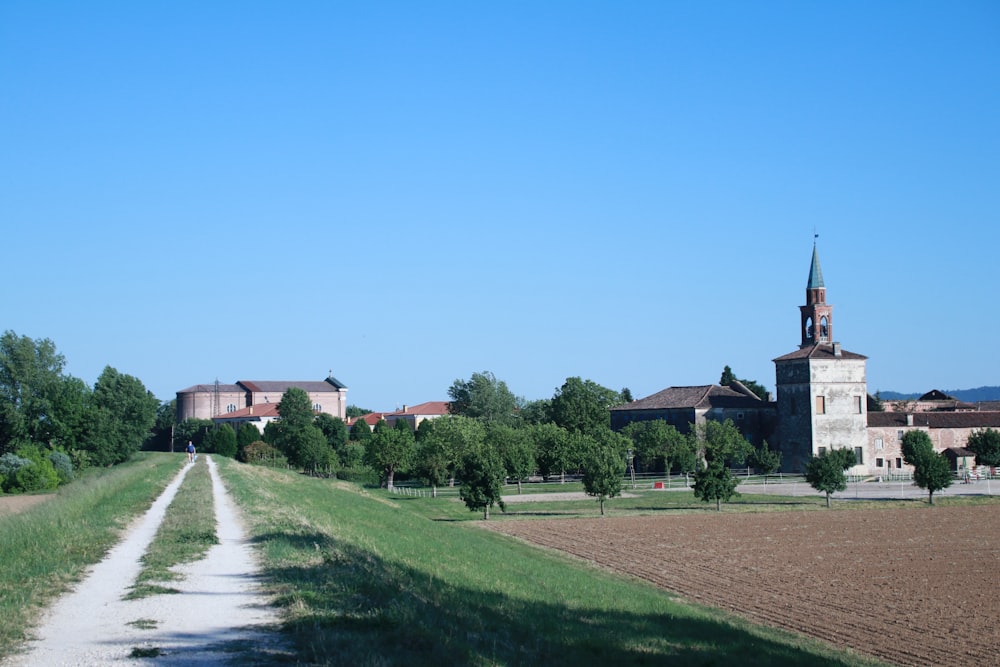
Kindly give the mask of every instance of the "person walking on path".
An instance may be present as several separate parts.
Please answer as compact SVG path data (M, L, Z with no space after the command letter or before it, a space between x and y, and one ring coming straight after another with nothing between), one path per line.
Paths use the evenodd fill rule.
M192 462L196 460L196 451L195 447L190 439L186 448L188 462Z

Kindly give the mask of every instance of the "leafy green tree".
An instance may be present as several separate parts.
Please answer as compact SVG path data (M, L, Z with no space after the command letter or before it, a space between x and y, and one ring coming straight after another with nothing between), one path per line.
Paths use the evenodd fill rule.
M933 505L933 494L937 491L947 488L951 485L953 478L948 459L943 454L935 452L929 436L925 431L914 430L906 433L903 438L902 445L903 462L914 467L914 483L919 487L929 492L929 504Z
M319 413L314 420L314 425L318 427L324 434L330 447L334 452L338 452L345 446L349 439L349 432L345 422L341 418L325 413Z
M654 470L660 468L668 474L676 467L685 471L695 469L695 453L688 438L665 420L650 420L630 423L621 432L631 439L635 452L643 463L644 469Z
M261 434L258 428L253 424L249 422L243 422L236 431L237 451L237 457L242 461L246 462L246 448L253 443L261 440Z
M825 450L818 456L811 457L805 466L805 479L813 488L826 494L827 508L831 506L831 494L847 489L847 481L845 471L856 464L856 458L853 451L847 448Z
M80 450L90 421L90 412L92 400L92 390L80 379L65 375L52 402L51 422L48 426L48 444L52 447L71 452Z
M277 409L280 419L280 423L296 427L312 425L314 418L314 413L308 393L303 389L296 387L290 387L283 395Z
M47 339L34 340L7 330L0 338L0 454L13 451L22 446L33 444L49 444L53 436L53 403L63 379L62 372L66 360L56 350L54 343Z
M362 419L358 418L352 425L349 430L349 439L354 442L363 443L370 439L372 436L372 428Z
M461 473L462 485L460 489L460 497L470 511L483 511L484 520L488 520L490 509L495 505L499 506L503 512L506 506L502 498L502 491L505 475L505 470L499 453L488 447L481 447L467 453L464 458Z
M731 419L727 419L723 422L709 420L697 425L692 431L696 441L701 445L706 462L710 464L717 461L721 463L736 465L743 464L753 451L753 447L739 431Z
M730 500L736 494L736 489L739 482L731 473L722 460L714 460L704 464L700 463L694 475L694 484L693 491L695 496L705 502L715 501L717 505L717 511L721 511L721 502Z
M601 516L605 514L605 501L621 494L623 479L626 468L625 451L631 441L625 436L609 430L596 437L580 434L579 436L587 441L584 445L584 464L583 483L585 491L588 495L597 497L600 507Z
M366 462L377 470L382 471L385 481L386 488L392 490L396 472L405 470L414 456L416 447L414 435L408 428L404 430L390 427L384 420L379 420L372 434L372 438L365 443L366 451Z
M519 401L503 381L496 379L492 373L485 371L481 373L474 373L468 381L456 380L448 390L448 395L452 399L449 405L451 414L473 418L485 422L497 422L510 423L516 419Z
M373 411L366 409L364 409L354 405L348 405L346 408L345 415L347 418L351 418L360 417L370 413Z
M625 404L630 403L634 401L633 395L628 387L624 387L620 393L620 403Z
M205 452L214 453L230 458L235 458L238 449L236 433L229 424L223 424L209 433L206 437L205 442Z
M766 441L764 441L761 446L753 450L748 460L758 473L765 475L765 485L767 480L767 476L774 473L780 468L781 458L781 452L770 449Z
M523 424L530 425L547 423L552 421L551 414L551 399L540 399L525 402L520 411L520 417Z
M564 478L565 471L575 466L577 459L568 431L551 422L543 424L536 424L529 427L528 431L534 443L538 465L542 474L547 476L557 474Z
M143 385L138 379L130 375L120 373L108 365L99 377L93 390L90 417L91 430L84 444L95 464L106 466L124 462L140 449L152 430L160 403Z
M456 415L449 415L422 422L423 432L420 441L420 455L417 461L418 474L433 487L436 495L436 487L454 479L466 455L483 447L486 435L486 429L482 422L472 418Z
M975 454L977 465L996 467L1000 467L1000 431L989 428L974 431L968 438L966 448Z
M143 445L143 449L149 451L170 451L171 445L171 437L176 424L176 399L161 402L157 411L151 435Z
M534 472L537 464L535 460L534 443L527 429L495 422L487 424L485 438L485 445L494 449L499 452L508 477L516 480L519 494L522 490L522 481Z
M364 468L364 463L366 450L364 444L354 441L350 441L338 454L342 468L355 469Z
M301 467L310 474L315 475L334 466L336 459L328 441L321 430L314 426L308 426L301 431L300 438L295 449L295 459L293 463Z
M203 448L203 444L206 436L214 426L214 422L209 419L187 418L175 427L174 432L174 451L182 452L190 440L199 451Z
M556 392L551 401L551 415L554 422L567 430L587 433L599 428L610 428L610 408L621 403L621 398L618 392L602 386L590 380L585 381L578 377L570 377Z
M279 416L278 420L269 424L264 430L267 437L268 427L272 427L270 435L273 439L272 443L286 456L289 464L314 474L330 464L332 452L322 431L313 424L314 416L312 405L307 392L300 388L292 387L284 393L277 409Z

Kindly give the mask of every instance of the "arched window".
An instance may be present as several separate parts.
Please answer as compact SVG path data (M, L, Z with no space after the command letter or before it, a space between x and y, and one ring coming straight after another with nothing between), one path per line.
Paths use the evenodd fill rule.
M813 337L813 323L811 318L807 318L805 322L805 336L807 340L811 340Z
M312 406L314 412L322 412L322 405L321 405L317 403Z
M828 321L826 316L822 316L820 323L820 340L824 341L828 340L829 336L829 330Z
M234 412L238 409L237 408L235 404L231 404L227 405L227 412L230 413Z

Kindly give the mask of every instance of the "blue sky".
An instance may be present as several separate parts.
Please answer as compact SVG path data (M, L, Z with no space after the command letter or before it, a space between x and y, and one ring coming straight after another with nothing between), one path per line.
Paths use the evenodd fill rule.
M643 397L669 386L717 383L723 366L774 389L774 358L794 350L815 231L833 315L833 333L846 349L868 355L868 390L922 391L1000 384L997 259L1000 236L1000 6L995 2L101 2L4 1L0 6L0 219L4 253L0 329L54 341L72 374L92 384L106 365L136 376L162 400L193 384L245 380L314 380L332 373L350 387L348 402L376 410L446 398L451 382L488 369L526 399L548 398L571 375Z

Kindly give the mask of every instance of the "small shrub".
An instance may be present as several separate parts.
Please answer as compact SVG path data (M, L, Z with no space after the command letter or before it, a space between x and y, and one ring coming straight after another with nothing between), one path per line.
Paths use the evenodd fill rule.
M89 451L82 449L71 449L69 453L70 458L76 471L81 471L89 468L92 464L92 459Z
M45 491L55 489L59 484L59 476L49 459L43 459L20 468L13 476L14 482L13 487L20 491L27 492Z
M0 455L0 477L3 481L2 486L3 491L8 492L17 491L15 477L16 473L21 469L32 464L31 460L10 452Z
M246 462L255 465L287 466L287 459L277 448L263 441L259 440L246 446L243 455Z
M73 464L69 456L63 452L57 451L51 451L48 458L58 475L60 484L65 484L71 482L74 478Z

